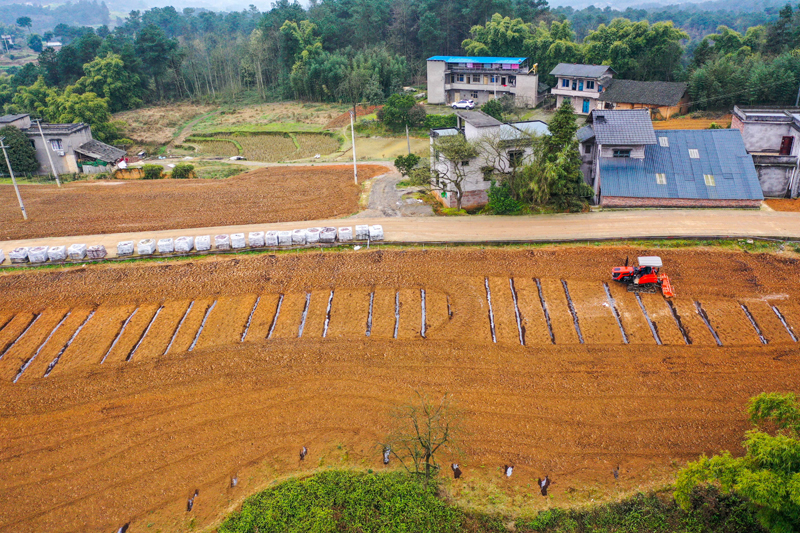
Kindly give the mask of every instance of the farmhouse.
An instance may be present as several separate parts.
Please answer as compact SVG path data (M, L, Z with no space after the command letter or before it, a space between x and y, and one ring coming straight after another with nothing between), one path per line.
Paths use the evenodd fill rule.
M90 126L82 123L70 124L57 124L41 123L41 133L38 125L33 124L28 114L0 116L0 127L14 126L23 131L29 139L34 147L39 165L38 173L46 174L51 172L50 160L59 174L90 173L103 172L108 165L112 166L125 155L125 151L93 139Z
M429 104L444 104L449 105L462 99L471 99L475 101L476 106L487 102L492 99L507 95L513 96L518 106L535 107L538 102L539 81L536 64L529 66L527 58L517 57L476 57L454 56L434 56L427 59L427 100Z
M686 83L678 82L665 82L657 81L647 82L617 79L610 79L598 97L603 109L650 109L652 119L668 119L674 115L687 114L689 107L689 99Z
M733 110L731 126L741 132L746 149L753 159L763 193L768 197L797 197L800 181L798 166L800 162L800 108L746 107L735 106Z
M592 110L600 108L599 99L604 84L610 82L614 72L610 67L601 65L572 64L560 63L549 73L557 78L556 86L551 89L551 94L556 95L556 104L559 108L565 99L571 103L576 113L585 115L589 114Z
M482 207L488 203L488 192L493 176L507 174L516 167L528 161L532 155L531 139L535 136L550 134L547 125L540 121L526 121L510 123L504 123L480 111L457 111L457 127L432 129L430 134L431 140L431 167L435 174L452 175L457 172L463 172L464 178L461 184L463 193L462 200L462 208L471 209ZM437 139L452 135L461 135L478 146L479 156L467 161L449 161L436 148ZM445 207L457 207L457 192L454 185L445 183L434 183L434 189L439 190L438 199Z
M724 207L759 208L763 197L752 158L747 152L740 131L731 129L705 130L660 130L656 133L653 128L649 109L620 111L612 110L595 110L588 118L589 125L579 130L583 154L591 153L591 172L587 179L594 189L596 202L605 207Z

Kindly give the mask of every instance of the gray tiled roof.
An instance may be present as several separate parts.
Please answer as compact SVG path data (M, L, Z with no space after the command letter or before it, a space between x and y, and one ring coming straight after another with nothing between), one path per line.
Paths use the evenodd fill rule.
M657 81L647 82L628 80L613 79L600 95L598 100L619 103L628 103L664 106L676 106L687 92L687 84L682 82L663 82Z
M30 116L27 114L16 114L12 115L5 115L0 117L0 124L7 124L28 116Z
M642 145L655 144L656 140L649 110L645 109L637 110L593 110L588 120L592 123L597 143L603 145Z
M734 129L715 130L659 130L657 136L668 138L667 147L658 144L645 146L645 159L623 158L600 158L601 195L608 197L710 199L742 199L761 200L763 196L752 158L746 151L740 131ZM704 174L714 175L715 186L709 186L705 184ZM659 185L656 181L656 173L665 173L666 185ZM698 149L700 159L690 159L688 149Z
M556 76L595 78L599 78L608 71L615 72L609 66L599 65L578 64L560 63L550 72L551 75Z
M591 124L587 124L577 130L576 135L579 142L584 142L594 137L595 137L594 130Z
M110 163L114 163L124 156L126 153L125 151L93 139L83 144L79 147L75 149L75 151L89 157Z
M41 123L42 132L46 135L57 134L69 134L74 133L89 127L87 124L81 123L53 124L47 123ZM39 135L39 129L37 125L26 130L27 135Z
M467 110L457 110L456 115L469 124L476 128L498 126L503 123L498 120L482 111L476 110L471 111Z

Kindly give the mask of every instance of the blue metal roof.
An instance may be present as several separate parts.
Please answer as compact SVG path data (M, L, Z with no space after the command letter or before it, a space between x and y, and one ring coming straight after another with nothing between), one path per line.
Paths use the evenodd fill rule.
M443 61L449 63L482 63L487 64L491 63L504 64L521 64L528 59L527 58L521 57L477 57L455 56L433 56L427 59L430 61Z
M655 132L657 138L666 137L667 141L645 146L645 155L644 159L626 158L600 158L601 195L611 197L708 199L740 199L763 200L763 195L751 155L747 153L739 130L733 129L716 130L661 130ZM706 173L714 176L715 186L707 186L704 177ZM656 173L665 173L666 185L657 184ZM689 155L689 149L697 149L700 157L692 160Z

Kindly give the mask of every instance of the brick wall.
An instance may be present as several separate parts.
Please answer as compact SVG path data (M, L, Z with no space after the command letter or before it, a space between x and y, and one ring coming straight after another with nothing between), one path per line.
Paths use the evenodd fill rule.
M478 191L465 191L462 198L462 209L476 209L485 206L488 202L488 191L484 190ZM446 198L442 198L440 193L436 194L437 198L445 207L452 208L457 208L457 198L455 193L448 192Z
M731 128L734 129L738 129L743 135L744 133L744 124L736 114L733 114L732 117L731 124Z
M600 204L604 207L647 207L692 208L760 208L761 200L723 199L697 199L653 198L611 197L607 196L603 196Z

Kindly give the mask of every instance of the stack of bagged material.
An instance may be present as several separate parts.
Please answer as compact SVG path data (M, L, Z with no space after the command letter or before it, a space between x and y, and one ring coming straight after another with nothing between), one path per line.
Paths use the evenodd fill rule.
M355 240L367 240L369 237L369 225L355 225Z
M5 258L5 256L2 249L0 249L0 264L2 264L4 262Z
M306 230L302 229L296 229L292 231L292 245L305 245L307 238L307 234Z
M312 243L316 243L320 241L321 228L316 227L306 229L306 239L307 243L311 244Z
M29 247L20 247L14 249L9 252L9 258L12 264L17 263L23 263L28 262L29 254Z
M154 253L156 248L156 241L153 239L143 239L138 242L137 248L137 253L140 255L150 255Z
M215 249L220 250L231 250L231 244L229 235L225 234L221 234L219 235L215 235L214 240Z
M31 263L42 263L48 260L47 252L48 248L45 246L37 246L29 249L28 252L28 258Z
M246 247L246 242L244 233L235 233L230 236L231 247L235 249L240 249Z
M338 238L340 242L349 242L353 240L353 234L352 227L340 227L338 231Z
M327 243L331 243L335 242L337 233L336 228L332 227L323 227L320 233L320 242Z
M292 243L292 232L288 231L278 231L278 246L290 246Z
M66 246L53 246L48 249L48 257L50 261L64 261L67 256L67 251Z
M379 241L383 240L384 236L383 229L381 225L374 225L369 227L369 234L370 240L375 241Z
M85 257L86 253L87 246L84 244L73 244L68 248L67 253L70 260L81 260ZM133 241L126 241L130 243L130 249L132 254L133 248ZM119 253L119 243L118 246L118 255L123 255Z
M279 246L279 231L267 231L265 235L265 240L266 246Z
M174 244L176 252L190 252L194 246L194 238L190 236L181 236L176 239Z
M206 251L210 250L211 246L210 236L206 235L204 236L199 236L194 239L194 246L197 251Z
M94 245L87 248L87 256L91 259L104 259L107 255L107 251L103 245Z
M248 236L249 245L252 247L263 247L265 244L265 236L264 232L250 232Z
M134 254L134 241L122 241L117 244L117 256L126 256Z
M159 239L157 243L157 248L158 252L162 254L167 253L174 253L174 240L171 238L165 238L163 239Z

